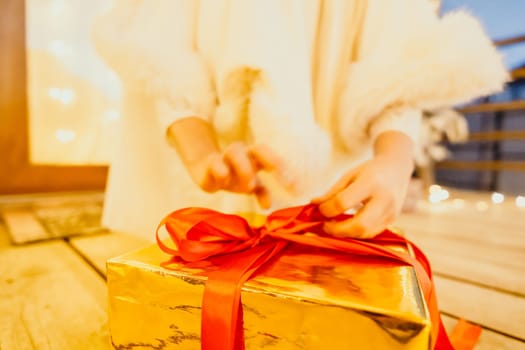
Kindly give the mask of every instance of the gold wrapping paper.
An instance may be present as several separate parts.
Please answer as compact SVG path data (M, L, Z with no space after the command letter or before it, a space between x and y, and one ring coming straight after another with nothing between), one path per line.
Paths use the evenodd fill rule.
M430 320L413 268L374 262L321 249L301 248L291 253L286 253L260 275L245 284L242 290L246 349L305 349L309 350L322 349L430 349ZM206 278L200 269L191 269L181 265L166 270L159 265L170 258L155 245L108 261L108 282L111 343L114 349L200 349L200 306ZM391 249L406 249L406 247L394 247Z

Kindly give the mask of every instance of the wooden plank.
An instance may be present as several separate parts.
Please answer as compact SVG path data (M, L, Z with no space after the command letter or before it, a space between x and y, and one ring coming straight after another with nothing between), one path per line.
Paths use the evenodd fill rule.
M440 237L451 242L460 242L468 244L475 244L478 246L488 246L500 249L506 249L510 253L514 251L522 252L525 247L525 238L523 234L523 225L509 218L507 222L499 222L495 220L485 219L478 219L477 222L473 216L469 219L462 218L459 214L458 217L452 216L448 217L433 217L425 219L414 216L402 216L397 220L396 225L400 227L405 231L409 237L414 238L421 236L432 238Z
M453 201L437 204L428 204L420 207L418 213L404 214L394 224L404 230L406 235L423 249L431 261L436 272L444 275L517 294L525 295L525 279L517 277L525 274L525 235L525 209L516 207L513 197L507 198L503 204L491 204L490 193L475 193L459 191L451 191L451 198L461 197L459 207ZM480 210L475 205L480 203L486 206Z
M525 237L523 233L525 230L523 217L518 217L514 218L510 215L503 215L500 219L492 218L492 213L489 211L485 213L486 217L483 217L483 211L477 215L462 215L462 212L429 216L417 215L403 215L396 221L396 225L404 229L410 237L417 237L422 235L426 237L446 239L453 241L469 243L475 246L488 246L505 250L505 252L518 252L522 253L525 248Z
M488 330L484 330L481 335L477 346L473 349L478 350L525 350L525 342L520 341L512 338L506 337L502 335Z
M56 197L40 198L37 201L33 195L26 200L35 199L27 203L12 201L6 201L4 205L0 203L0 214L2 215L15 244L20 244L55 238L67 237L79 235L87 235L108 231L102 227L100 223L102 212L102 204L100 200L94 200L93 196L81 197Z
M475 113L483 113L503 111L508 111L525 110L525 100L516 100L514 101L503 102L483 103L464 107L458 109L459 112L464 114Z
M525 350L525 343L517 340L492 331L483 328L479 341L474 350ZM455 318L443 315L442 314L442 318L447 332L451 332L453 328L456 324L458 320Z
M435 276L435 281L439 305L441 311L449 314L467 319L488 328L525 340L525 298L503 293L469 284L451 280L446 278Z
M429 209L420 207L417 213L404 214L399 217L395 224L406 230L409 234L418 235L426 235L436 237L448 238L452 241L463 241L468 243L497 246L510 250L525 250L525 218L525 208L518 208L511 205L494 205L488 200L468 202L464 200L458 199L467 203L461 205L466 207L463 209L457 208L454 200L438 204L428 205Z
M96 269L102 274L106 275L106 261L111 258L136 249L152 244L152 242L142 238L128 234L122 233L114 233L74 238L70 240L71 244L87 259L91 262Z
M508 130L506 131L501 131L479 132L474 132L469 135L469 141L473 142L486 141L492 141L515 140L525 140L525 130Z
M5 195L0 196L0 206L3 208L13 208L41 206L47 206L58 205L66 203L102 203L104 198L104 193L97 191L78 191L76 192L48 193Z
M436 244L445 249L447 243L456 244L462 248L466 248L470 245L475 245L481 252L476 254L481 258L486 258L491 262L492 253L507 254L510 256L521 257L525 249L525 238L520 232L519 225L513 225L512 221L507 224L503 223L499 223L492 220L479 220L479 222L457 222L462 218L442 218L441 222L435 218L432 220L408 220L404 217L398 220L398 225L406 231L408 236L414 239L421 237L423 243L426 241L431 244ZM505 259L500 259L493 262L505 263ZM525 231L521 228L521 232Z
M109 344L106 310L106 294L104 281L79 257L62 241L55 241L27 246L4 249L0 251L0 342L2 349L17 350L64 350L77 349L82 350L107 349Z
M32 209L23 208L18 209L6 209L2 210L1 214L13 241L16 244L21 244L27 242L41 240L49 238L49 234L34 215Z
M482 285L488 286L500 290L504 290L510 293L520 294L525 296L525 279L516 277L525 274L525 265L521 262L525 261L525 253L508 253L504 250L494 250L489 247L485 248L480 248L474 244L453 242L449 240L429 238L425 237L415 236L411 238L426 254L431 262L434 272L441 275L454 277L463 280Z
M435 167L441 169L469 170L484 171L490 170L501 171L507 170L508 171L525 171L525 162L519 161L463 161L448 160L436 163Z
M34 215L42 224L48 232L50 237L68 237L78 235L89 235L95 233L108 232L101 224L101 220L103 208L102 203L96 202L77 203L71 202L66 202L53 205L40 205L33 208Z
M507 196L502 204L492 204L491 193L451 190L449 188L451 200L437 204L419 204L419 212L401 215L395 224L404 230L407 236L423 249L431 261L435 272L442 275L519 295L525 295L525 279L519 277L525 275L525 234L525 208L518 208L515 204L515 197Z

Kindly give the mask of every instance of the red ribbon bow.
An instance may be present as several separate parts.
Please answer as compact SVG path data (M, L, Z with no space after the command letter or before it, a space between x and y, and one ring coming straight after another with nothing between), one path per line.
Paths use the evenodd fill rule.
M202 305L201 332L201 350L234 350L245 349L240 294L242 285L257 274L261 267L276 260L277 256L292 242L319 248L324 248L346 253L395 262L399 264L412 266L415 270L430 312L433 349L444 350L453 349L441 321L436 299L429 261L419 248L404 238L386 230L372 240L344 239L332 237L324 233L322 229L325 219L314 205L307 205L277 211L268 216L264 226L257 228L251 227L246 220L239 216L220 213L212 210L199 208L188 208L173 212L162 221L157 230L157 243L163 251L188 262L197 262L212 259L220 268L209 273L205 288ZM177 249L169 248L160 241L158 230L164 225ZM412 247L415 257L406 253L396 252L386 247L395 244L404 244ZM351 217L347 215L342 215L335 220Z

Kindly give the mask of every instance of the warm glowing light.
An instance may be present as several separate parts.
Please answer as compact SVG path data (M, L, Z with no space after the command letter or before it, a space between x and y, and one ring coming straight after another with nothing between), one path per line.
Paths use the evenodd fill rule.
M516 205L517 206L521 208L525 208L525 196L517 196L515 201Z
M52 98L61 102L62 103L67 105L72 103L75 99L76 95L73 89L69 88L63 88L63 89L55 87L52 87L48 89L48 95Z
M496 193L493 193L491 198L493 203L498 204L500 204L504 202L505 198L503 194L495 192Z
M118 110L114 110L110 109L111 110L107 110L104 115L104 121L107 122L114 122L119 120L120 118L120 113Z
M62 143L68 143L73 141L76 137L76 132L72 130L66 129L57 129L55 132L55 136L58 141Z
M434 184L429 187L429 193L436 193L440 191L441 191L442 187L436 184Z
M60 88L52 87L48 89L48 94L51 98L56 99L60 99L61 94L61 90Z
M438 203L440 202L448 199L450 195L448 191L443 189L441 187L438 189L430 189L429 201L432 203Z
M71 46L67 45L64 41L55 39L56 40L52 40L49 44L49 50L55 55L59 57L67 56L68 55L72 54L72 50Z
M62 103L67 104L71 104L75 98L75 92L71 89L67 88L69 89L64 89L62 90L61 99L60 99Z
M435 193L434 194L430 194L429 197L429 201L432 203L439 203L441 200L439 196Z
M489 209L489 206L487 202L483 201L478 201L476 204L476 209L479 211L485 211Z

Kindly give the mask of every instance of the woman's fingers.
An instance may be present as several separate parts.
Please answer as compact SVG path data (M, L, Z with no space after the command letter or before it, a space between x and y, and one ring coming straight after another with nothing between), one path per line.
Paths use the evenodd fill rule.
M246 147L241 143L232 143L226 150L224 154L224 161L229 167L232 173L229 185L232 190L249 193L253 191L256 185L256 171L251 160L248 155Z
M333 235L342 237L365 238L370 238L382 232L385 227L390 224L394 214L394 209L390 202L385 197L374 197L352 218L340 221L329 222L325 224L324 228L326 232Z
M334 195L319 204L319 209L322 214L327 217L334 217L344 213L348 210L358 207L369 199L372 190L366 181L361 181L358 179L334 194Z
M252 145L247 151L252 158L257 167L257 170L262 170L271 171L278 170L283 167L283 163L280 157L273 151L267 146L262 144Z
M210 159L209 168L209 173L211 176L214 183L216 190L228 188L230 181L231 173L227 164L223 160L221 155L217 154Z
M350 232L359 233L361 238L370 238L382 232L391 222L394 215L394 210L391 202L387 201L385 197L379 196L373 198L370 202L365 205L362 210L357 213L350 228Z
M217 153L218 154L213 154L199 165L193 168L194 174L194 181L198 184L200 188L207 192L215 192L223 188L223 183L229 178L229 171L227 166L223 163L221 154Z
M262 170L271 172L275 175L277 180L286 188L293 191L296 180L295 175L291 174L281 157L278 156L272 149L265 145L258 144L250 147L249 152L251 158L257 171Z
M325 202L329 200L345 189L353 180L357 174L360 168L355 168L346 173L342 178L338 181L323 195L319 197L312 199L312 204L320 204Z

